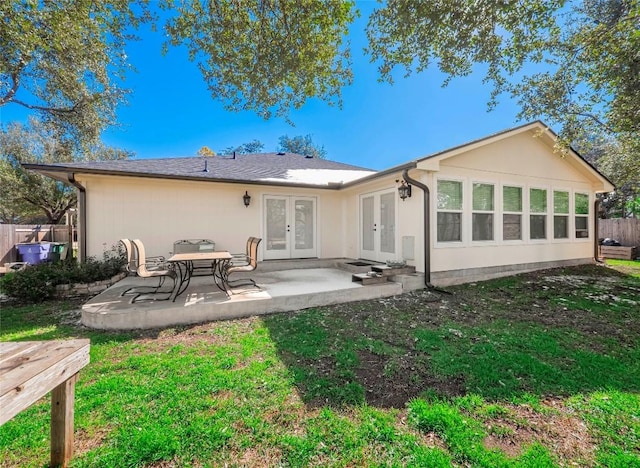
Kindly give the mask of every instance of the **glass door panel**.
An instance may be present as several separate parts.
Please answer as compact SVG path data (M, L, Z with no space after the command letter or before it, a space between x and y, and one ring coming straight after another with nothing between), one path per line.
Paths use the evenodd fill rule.
M361 196L360 201L361 236L360 251L360 258L381 262L396 258L396 214L397 193L395 189Z
M273 196L265 196L265 212L264 216L265 226L264 259L283 259L313 257L317 256L316 241L315 198L307 197Z
M293 227L294 243L291 255L292 258L297 258L316 257L317 253L315 237L316 232L315 225L315 198L306 198L296 197L291 199L294 210L294 223Z
M396 217L395 212L396 196L395 192L380 194L380 224L379 228L380 234L380 252L390 254L394 254L396 241L395 236L395 221ZM383 260L393 259L393 256L385 259Z

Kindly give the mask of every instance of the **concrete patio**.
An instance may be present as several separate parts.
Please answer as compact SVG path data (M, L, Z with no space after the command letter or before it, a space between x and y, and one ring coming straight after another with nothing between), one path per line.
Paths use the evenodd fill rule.
M132 277L126 278L92 299L82 307L82 323L86 326L99 329L145 329L237 318L302 309L347 302L388 297L424 287L423 276L418 274L403 274L391 276L388 282L365 286L352 280L353 273L366 272L371 266L351 266L348 259L332 260L309 260L261 262L258 270L251 276L260 287L260 291L252 287L240 287L229 297L217 289L210 276L193 277L189 288L175 302L151 300L152 296L141 296L135 303L131 303L131 295L120 296L122 292L133 286L155 285L155 281Z

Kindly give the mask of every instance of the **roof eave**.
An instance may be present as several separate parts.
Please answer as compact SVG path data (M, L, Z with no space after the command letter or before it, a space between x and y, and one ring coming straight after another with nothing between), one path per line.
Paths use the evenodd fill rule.
M417 167L417 161L410 161L410 162L381 171L349 182L343 183L340 188L348 188L380 178L387 176L394 173L400 172L406 169L412 169Z
M309 184L297 182L278 181L268 180L245 180L205 177L162 174L144 173L98 169L88 169L66 166L31 164L23 164L23 168L31 170L63 182L68 182L67 174L78 174L110 176L131 177L150 179L155 179L178 180L208 182L238 184L304 188L330 190L338 190L342 188L344 184L337 182L330 182L326 184Z

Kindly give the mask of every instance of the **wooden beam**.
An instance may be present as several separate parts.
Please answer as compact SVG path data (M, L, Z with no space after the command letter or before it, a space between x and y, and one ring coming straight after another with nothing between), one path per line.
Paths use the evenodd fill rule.
M77 373L53 389L51 393L51 461L50 466L55 467L67 467L73 453L74 425L74 404L75 384L78 378Z

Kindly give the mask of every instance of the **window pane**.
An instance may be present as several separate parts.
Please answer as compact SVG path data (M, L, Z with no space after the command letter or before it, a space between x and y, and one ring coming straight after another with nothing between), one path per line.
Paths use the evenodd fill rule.
M490 184L473 183L473 210L486 211L493 211L494 207L494 186Z
M589 234L588 227L588 217L577 216L575 218L576 238L588 238Z
M530 239L546 239L546 215L530 215Z
M504 186L503 189L503 210L513 212L522 212L522 187L516 187Z
M568 216L554 216L554 239L561 239L568 238Z
M438 180L437 209L456 210L462 210L462 182L454 181Z
M547 209L547 191L543 189L530 189L530 211L536 213L546 213Z
M569 214L569 193L562 191L554 191L554 212L561 214Z
M503 240L521 240L522 237L521 232L521 215L513 214L503 214Z
M461 213L447 213L439 212L437 215L437 240L440 242L444 242L461 241Z
M475 241L484 241L493 240L493 214L473 213L472 218L473 229L472 238Z
M589 214L589 196L586 194L575 193L575 214Z

